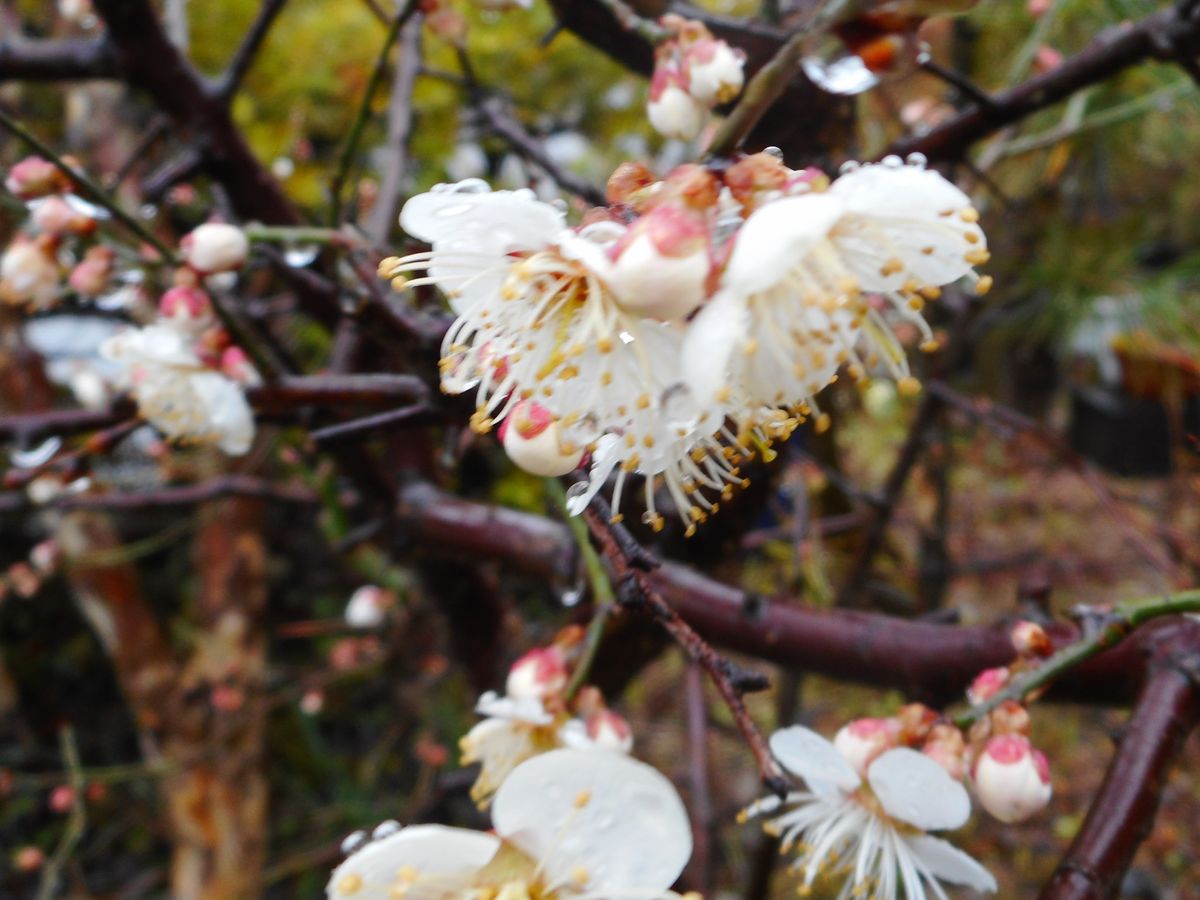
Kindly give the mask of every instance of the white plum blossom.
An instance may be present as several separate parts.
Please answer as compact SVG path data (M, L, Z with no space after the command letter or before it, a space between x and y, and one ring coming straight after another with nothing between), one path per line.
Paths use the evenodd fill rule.
M138 405L139 413L171 440L213 445L230 455L241 455L249 450L255 431L254 419L241 386L229 378L205 365L197 353L191 336L168 325L154 324L138 329L128 329L106 340L101 347L101 356L123 366L121 385L130 391Z
M699 404L680 383L684 325L677 320L700 301L709 269L707 242L690 222L685 230L672 214L660 214L646 233L611 220L595 221L578 229L568 228L561 211L523 191L490 192L482 181L439 186L408 201L400 215L404 230L433 244L429 252L383 261L379 270L401 288L434 283L444 291L458 317L443 340L441 364L442 389L449 393L476 392L473 428L487 432L525 401L535 401L554 421L556 453L543 454L547 470L568 471L576 451L592 452L591 497L613 470L646 475L647 521L662 527L653 499L653 477L662 475L688 525L712 506L696 489L717 490L741 482L720 433L725 411L716 403ZM675 274L686 274L677 298L651 268L663 261ZM410 281L407 273L428 273Z
M849 168L823 192L805 183L754 209L738 231L716 296L699 312L688 334L683 360L686 381L699 398L735 403L742 422L762 418L764 408L820 417L814 395L834 379L844 363L856 379L879 367L888 370L904 391L916 390L904 351L883 313L888 309L919 330L927 349L937 345L920 312L927 300L939 297L941 286L975 274L972 267L987 261L986 242L969 198L937 173L926 169L923 159L902 160L893 156L882 163ZM990 281L977 279L977 290L985 291Z
M991 738L975 761L972 772L975 792L982 806L996 818L1007 824L1021 823L1043 809L1051 799L1052 789L1046 757L1032 746L1028 739L1021 735L1009 734Z
M820 876L844 878L838 900L867 895L879 900L945 898L941 882L968 886L978 891L996 891L997 885L991 874L968 855L926 831L957 828L966 822L971 809L967 790L933 759L908 747L895 747L878 756L861 776L850 761L822 736L800 725L778 731L769 739L772 752L782 765L805 782L807 790L789 793L786 798L768 797L752 805L743 815L772 814L764 827L782 839L782 852L796 851L795 867L802 873L805 890Z
M451 900L490 897L519 900L535 897L547 900L618 898L625 900L651 900L671 896L670 888L692 855L691 828L683 805L671 782L651 767L622 755L593 750L558 750L531 759L514 770L498 791L492 810L494 834L436 825L412 825L369 842L334 870L326 891L330 900Z
M183 238L181 244L187 264L199 273L206 275L236 270L245 264L249 251L249 242L245 232L235 226L222 223L207 223L199 226Z
M708 109L689 92L685 73L671 66L659 65L654 69L647 106L647 117L653 128L665 137L681 140L692 140L698 135L708 119Z
M744 54L721 39L703 38L688 46L684 53L686 67L688 91L698 102L711 106L732 101L741 92L744 81Z

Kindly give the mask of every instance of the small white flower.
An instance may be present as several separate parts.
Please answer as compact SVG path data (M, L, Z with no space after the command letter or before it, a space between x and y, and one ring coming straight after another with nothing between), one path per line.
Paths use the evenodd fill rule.
M123 365L122 382L137 402L139 413L169 439L214 445L229 455L241 455L249 450L255 431L253 415L240 386L220 373L206 367L195 352L191 336L167 325L151 325L144 328L126 330L106 340L101 347L101 356Z
M782 197L758 207L738 230L719 292L696 317L684 349L685 380L702 400L712 396L737 404L742 421L754 421L764 407L785 410L800 416L820 414L814 395L831 381L843 363L857 379L879 366L888 369L903 390L915 390L905 353L878 305L884 304L922 333L925 347L937 346L920 312L927 300L939 296L940 286L973 275L973 266L987 261L986 242L968 197L919 160L903 165L897 157L849 170L824 191ZM978 279L979 290L986 290L987 280Z
M506 693L508 697L520 700L532 699L540 701L563 692L568 682L568 671L566 659L561 649L556 645L532 649L511 665L506 682Z
M830 741L805 727L795 726L777 732L770 738L771 751L784 767L804 780L809 790L790 793L783 801L773 796L757 802L745 814L755 815L784 810L766 823L767 830L782 837L782 851L797 850L796 867L802 871L806 888L820 875L845 877L839 900L867 893L878 900L925 900L928 894L945 898L940 882L965 885L979 891L996 891L996 880L972 858L945 841L924 832L961 827L969 816L970 802L965 788L932 759L905 746L885 751L868 766L864 779Z
M654 129L666 137L685 141L695 139L708 120L708 109L690 93L684 75L670 65L659 65L654 69L647 106L647 116Z
M499 436L505 451L515 464L533 474L545 477L555 477L567 474L577 468L582 459L583 449L564 440L558 419L544 407L532 400L523 400L515 405L500 425Z
M1034 748L1026 738L1020 735L1002 735L990 739L974 765L972 772L976 795L985 809L1000 821L1010 824L1024 821L1043 809L1048 804L1052 794L1048 763L1045 756Z
M691 829L684 807L671 783L653 768L624 756L601 751L559 750L531 759L515 769L497 793L493 810L494 834L434 825L411 826L366 844L333 871L327 890L329 900L468 900L482 895L515 900L539 897L547 900L619 898L626 900L654 900L671 895L669 889L687 863L692 851Z
M53 304L60 292L61 273L53 256L38 242L19 239L7 247L0 259L0 301L12 305L28 305L37 310L44 309Z
M744 82L744 54L734 49L723 40L711 39L702 39L688 46L685 52L685 59L689 94L701 103L711 106L731 101L741 92Z
M187 264L200 273L206 275L236 270L245 264L249 251L249 240L239 227L222 223L207 223L198 227L182 239L181 244Z

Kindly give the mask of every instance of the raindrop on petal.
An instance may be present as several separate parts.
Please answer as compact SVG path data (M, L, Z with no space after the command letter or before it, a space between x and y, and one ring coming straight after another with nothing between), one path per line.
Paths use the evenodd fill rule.
M366 830L360 830L351 833L344 838L340 846L341 852L345 855L352 854L366 844L368 840L368 836Z
M810 39L801 63L805 75L821 89L833 94L850 95L862 93L878 84L880 78L869 69L860 57L848 49L841 39L827 32L823 32Z

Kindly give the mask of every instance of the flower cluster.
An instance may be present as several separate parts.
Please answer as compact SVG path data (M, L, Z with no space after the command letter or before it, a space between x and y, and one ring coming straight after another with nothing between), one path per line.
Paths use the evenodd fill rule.
M623 164L608 182L608 206L587 211L579 225L570 228L560 207L538 201L527 191L492 191L479 179L439 186L408 201L400 216L405 231L432 244L430 251L382 261L379 272L399 289L438 284L458 317L445 337L440 364L443 391L477 395L472 426L482 433L509 418L501 440L515 462L538 475L560 475L590 462L590 477L571 487L568 507L577 514L612 477L613 509L618 512L627 475L645 475L645 522L662 528L653 488L659 478L689 535L744 479L738 467L809 417L824 425L816 397L844 364L855 379L890 373L907 392L918 389L892 321L901 320L928 350L937 344L920 311L947 284L966 277L983 293L991 282L973 271L989 257L977 213L966 196L916 157L846 168L833 182L814 170L792 171L770 152L747 156L718 171L695 165L680 166L660 180L638 164Z
M568 628L549 646L532 650L516 661L509 671L503 696L489 690L480 697L476 709L484 718L460 740L463 764L479 763L482 768L470 794L474 800L485 807L511 772L525 760L558 747L605 750L628 754L634 742L628 725L620 715L606 708L600 690L589 686L568 697L572 658L578 654L579 629Z
M60 168L39 157L27 157L12 167L5 178L5 188L28 205L29 217L24 232L17 236L0 257L0 302L34 311L46 310L56 304L68 288L80 297L97 297L105 290L113 269L114 255L111 249L98 244L85 248L88 241L96 232L98 221L107 217L108 213L77 196L70 180Z
M202 225L182 240L182 247L187 265L176 272L176 284L161 296L156 320L145 327L128 329L109 338L101 347L102 356L120 365L120 386L132 394L141 415L170 439L217 447L227 454L238 455L248 452L255 433L254 419L243 390L259 383L259 375L242 350L232 344L228 334L215 317L210 298L201 286L201 277L235 270L244 264L249 245L244 234L234 226L219 224Z
M661 24L673 32L673 36L657 45L647 109L648 118L652 126L664 136L685 140L695 139L708 119L711 108L734 99L741 92L744 80L744 53L713 36L703 23L671 14L662 17Z
M953 726L935 725L932 712L914 704L892 719L858 719L840 730L832 743L806 727L794 726L775 732L769 741L773 754L787 770L803 780L807 789L757 801L742 816L770 815L763 828L782 839L781 852L796 852L795 866L803 877L801 892L806 893L818 878L842 878L841 899L866 895L884 900L924 900L928 893L943 898L942 882L993 892L998 888L993 877L971 857L928 831L958 828L970 817L970 797L961 782L962 769L945 763L961 757L962 738ZM958 735L957 750L952 735Z
M692 855L691 829L684 806L671 783L653 768L624 756L601 751L564 749L543 754L518 766L499 788L492 809L493 833L435 825L400 826L389 822L376 829L369 841L364 839L332 874L326 893L331 900L431 900L491 897L506 900L619 897L628 900L653 900L673 895L668 891Z

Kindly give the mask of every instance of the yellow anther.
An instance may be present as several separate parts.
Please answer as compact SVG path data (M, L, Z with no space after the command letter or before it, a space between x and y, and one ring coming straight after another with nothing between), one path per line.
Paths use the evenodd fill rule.
M647 434L643 439L643 445L647 448L653 448L655 445L655 440L653 435Z
M409 884L413 883L417 880L419 873L417 869L411 865L406 865L397 870L396 877L398 882Z
M591 791L584 789L577 794L574 801L574 805L576 809L582 809L590 803L591 797Z
M913 296L908 300L907 304L910 309L914 311L919 312L924 309L925 301L919 296Z
M731 397L731 388L727 385L721 387L717 392L716 397L717 401L723 403L728 401Z
M932 285L928 285L920 289L920 294L927 300L933 301L939 299L942 293L941 289L939 287Z
M921 253L925 255L932 255L935 251L935 247L931 246L928 246L921 248Z
M403 276L397 276L391 280L390 286L392 290L398 293L401 293L407 289L409 283L408 279Z
M980 248L967 252L964 256L965 261L973 265L981 265L987 263L990 259L990 253L985 249Z
M880 274L885 277L903 271L904 265L900 259L894 257L887 260L880 268Z
M748 339L743 345L743 352L748 356L754 355L758 349L758 341L755 339Z
M911 397L920 393L921 389L921 385L918 379L912 376L907 376L897 381L897 389L900 394L904 396Z
M581 888L586 885L590 878L588 870L582 866L577 866L570 872L570 879L576 887Z
M817 434L821 434L826 432L831 427L832 421L830 415L827 413L822 413L815 419L814 428Z
M967 232L963 235L966 241L971 244L975 244L979 242L980 238L979 233L975 232Z
M974 287L975 293L980 296L986 295L992 287L994 282L993 276L986 275L979 278Z
M597 340L596 344L598 350L602 353L610 353L614 348L614 343L612 339L608 337L602 337Z
M361 875L354 873L350 873L343 876L337 883L336 888L338 894L344 896L350 896L356 893L363 887L364 881Z
M969 207L959 212L960 219L964 222L973 224L979 221L980 215L976 209Z
M643 393L637 398L636 403L637 409L642 410L648 409L651 403L651 399L648 393Z
M613 380L613 376L611 372L602 372L600 378L601 384L604 386L610 386Z

